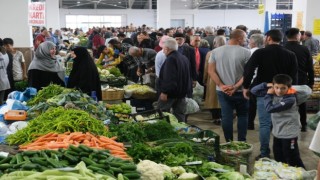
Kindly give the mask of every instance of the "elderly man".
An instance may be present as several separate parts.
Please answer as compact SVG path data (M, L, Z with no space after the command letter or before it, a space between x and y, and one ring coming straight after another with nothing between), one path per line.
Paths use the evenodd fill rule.
M129 48L129 55L137 59L138 63L137 76L141 76L145 74L155 73L155 60L156 54L157 54L155 50L147 48L139 48L135 46L133 46ZM152 84L151 86L153 86Z
M316 39L312 37L312 33L309 31L305 31L304 36L305 34L305 40L304 44L308 49L310 52L312 56L316 56L318 54L319 48L319 40Z
M209 26L207 26L206 28L205 26L205 31L206 37L203 38L208 41L210 45L210 48L212 51L213 47L213 42L215 37L213 28Z
M178 52L179 52L185 56L186 56L190 64L190 68L189 70L191 74L191 77L193 81L193 88L196 84L197 80L196 63L196 60L195 49L187 44L185 42L185 35L181 33L176 33L174 36L174 37L178 44ZM189 95L188 93L188 97L192 97L192 89Z
M227 142L233 141L233 110L235 109L237 114L238 124L238 141L246 141L247 127L248 101L243 97L242 91L243 73L244 67L246 63L249 59L251 54L249 50L240 46L246 42L246 36L245 32L239 29L232 31L230 36L229 45L222 46L217 48L212 51L211 57L209 61L208 72L212 80L216 83L216 87L219 103L221 107L222 117L222 126L225 138Z
M159 76L158 87L160 95L159 97L158 104L159 109L166 111L170 111L171 107L173 109L173 113L181 123L186 119L184 114L186 106L185 98L190 90L192 81L191 79L190 72L189 68L190 64L186 57L177 51L178 49L178 45L175 39L169 38L164 41L163 48L163 52L167 57L164 63L161 68Z
M256 115L257 103L256 97L252 94L250 92L249 105L248 122L248 129L250 130L254 130L254 122ZM252 55L257 49L263 48L264 46L264 37L261 33L259 34L253 34L250 36L249 43L249 47ZM252 88L251 86L250 88ZM256 75L256 72L255 73Z

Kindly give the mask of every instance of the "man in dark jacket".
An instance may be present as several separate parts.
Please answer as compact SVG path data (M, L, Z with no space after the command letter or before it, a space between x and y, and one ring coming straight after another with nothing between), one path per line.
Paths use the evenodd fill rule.
M190 64L186 57L178 52L178 45L175 39L169 38L164 41L163 52L167 57L162 67L161 67L158 84L160 94L158 102L158 106L160 110L166 111L170 111L171 107L173 109L173 113L181 123L186 119L184 114L186 107L186 103L185 98L190 90L192 81L191 80L190 72L189 68Z
M307 47L300 45L300 36L301 36L300 32L298 28L290 28L286 33L287 40L287 44L284 47L293 52L294 52L297 58L298 66L298 79L297 84L300 85L307 85L311 88L313 87L314 81L313 59ZM300 121L302 126L301 131L305 132L307 123L306 121L307 115L306 107L306 103L301 103L303 104L299 105Z
M256 50L252 55L245 67L244 71L243 90L243 94L245 98L249 99L249 88L254 75L255 69L259 66L256 77L251 86L254 86L264 82L270 83L275 75L280 74L286 74L290 76L293 81L293 85L297 84L297 76L298 66L296 57L294 53L286 49L280 45L282 39L282 35L281 31L275 29L267 32L266 34L265 43L266 47L261 49ZM259 125L260 147L260 155L256 158L258 159L262 157L270 157L270 150L269 146L271 125L271 117L270 113L267 113L264 106L264 97L257 97L257 107L259 118Z
M176 33L174 36L178 44L178 52L179 52L186 57L190 64L190 68L189 70L191 74L191 76L193 83L194 88L195 86L197 81L197 77L196 66L195 52L194 48L185 43L185 35L181 33ZM192 90L190 95L190 93L189 92L188 97L192 97Z

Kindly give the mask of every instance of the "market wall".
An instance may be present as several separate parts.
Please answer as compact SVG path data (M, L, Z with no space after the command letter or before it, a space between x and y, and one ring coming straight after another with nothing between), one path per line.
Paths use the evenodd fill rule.
M264 16L258 14L257 10L207 10L189 9L187 10L181 9L172 11L171 12L171 19L181 19L185 20L185 26L196 27L204 27L209 25L216 26L229 26L234 27L240 24L244 24L251 29L263 29L264 25ZM126 26L132 23L136 26L140 26L145 23L147 26L156 27L156 10L144 9L135 10L137 9L117 10L106 10L82 9L84 10L76 9L60 9L60 21L61 27L65 27L66 23L65 16L68 15L121 15L123 20L122 21L122 26Z
M150 27L155 27L156 19L156 15L155 10L143 9L132 9L122 10L102 9L60 9L60 26L65 28L66 24L66 15L121 15L122 21L122 26L130 25L130 23L132 23L136 26L140 26L143 24L145 24Z
M307 4L307 8L308 12L307 10L306 15L307 19L306 24L306 29L311 31L312 32L314 37L320 39L320 22L315 28L314 25L315 25L314 22L316 20L320 21L320 17L319 8L315 8L318 7L320 7L320 1L318 0L308 0ZM317 35L316 32L314 30L318 31L317 32Z

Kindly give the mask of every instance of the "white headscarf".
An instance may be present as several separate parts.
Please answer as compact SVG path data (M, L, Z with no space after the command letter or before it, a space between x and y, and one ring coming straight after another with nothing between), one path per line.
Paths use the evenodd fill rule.
M58 75L60 79L64 81L64 78L65 74L64 70L60 65L56 58L52 58L50 52L55 46L55 44L49 41L47 41L40 44L35 53L35 56L32 61L28 69L29 70L35 69L45 71L52 72L56 72Z

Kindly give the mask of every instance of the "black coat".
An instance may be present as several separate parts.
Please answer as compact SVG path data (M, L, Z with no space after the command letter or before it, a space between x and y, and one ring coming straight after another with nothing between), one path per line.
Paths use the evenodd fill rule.
M158 86L161 93L164 93L168 95L168 98L182 98L186 97L188 92L190 92L190 88L192 88L192 82L190 74L189 62L185 56L184 56L180 53L176 51L172 51L167 57L164 63L161 68L159 77Z
M297 58L298 66L298 85L307 85L310 87L312 87L314 83L314 77L313 60L311 55L310 52L306 46L300 45L298 41L288 41L284 48L286 48L291 51L294 52Z
M67 85L68 88L75 88L80 90L84 93L87 93L90 97L92 91L96 91L96 95L98 100L102 100L101 84L100 81L99 74L97 68L88 52L86 48L80 47L78 47L74 49L73 50L76 55L76 59L75 57L73 64L73 68L71 71Z
M195 52L194 48L186 44L183 45L178 48L178 51L186 57L187 57L188 60L190 65L190 71L192 80L195 81L197 80L196 63L195 56Z
M254 73L255 69L258 68L257 75L254 81L251 86L254 86L264 82L271 83L275 75L280 74L286 74L290 76L293 80L292 84L295 85L297 84L298 65L296 57L294 53L277 44L272 44L274 45L269 45L264 48L256 50L252 55L246 65L244 71L244 76L243 88L248 89L251 83Z
M61 80L56 72L49 72L36 69L32 69L28 71L28 83L29 87L33 87L37 89L37 91L41 90L42 88L47 86L51 84L56 84L64 87L65 85L63 80Z

